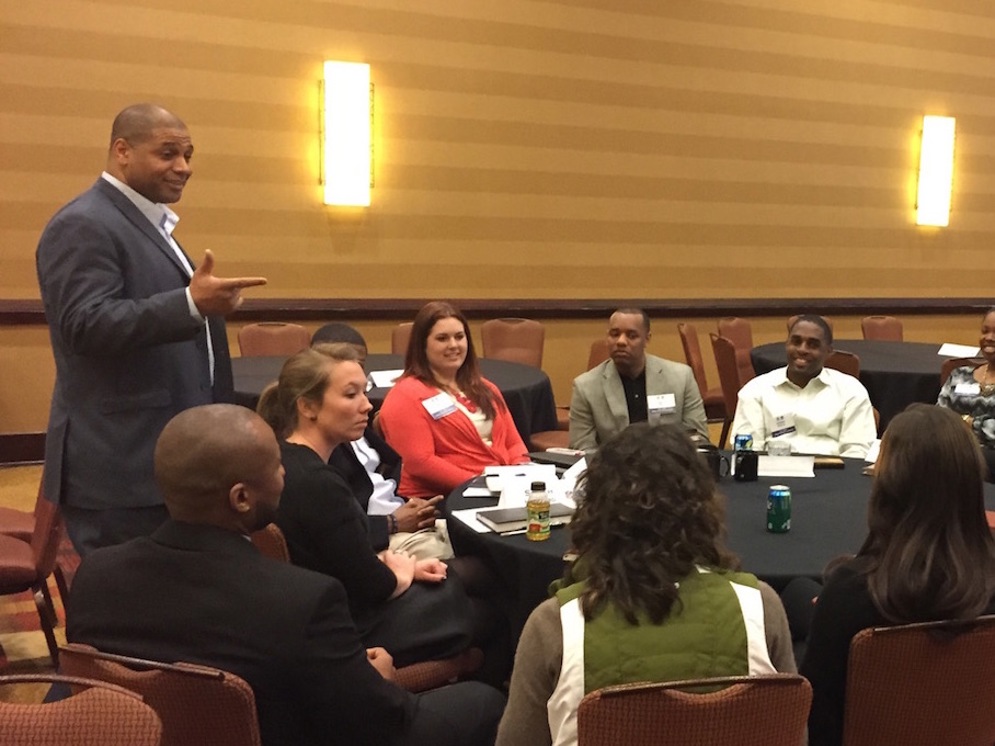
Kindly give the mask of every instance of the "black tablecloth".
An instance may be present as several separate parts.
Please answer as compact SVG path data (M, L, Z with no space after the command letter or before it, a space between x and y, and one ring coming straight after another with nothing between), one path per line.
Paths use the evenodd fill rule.
M870 492L871 478L862 474L863 461L847 459L844 470L819 469L814 478L762 478L756 482L738 482L725 477L718 487L725 498L728 547L740 557L743 570L753 573L779 590L792 578L802 576L819 579L827 562L840 554L857 552L866 534L866 503ZM457 555L469 554L484 557L508 586L514 599L510 614L516 636L531 610L545 598L548 584L562 575L564 563L562 558L570 544L569 527L555 527L548 542L530 542L524 535L502 536L492 533L478 533L450 514L448 522L450 536ZM787 534L776 534L766 531L766 498L771 484L786 484L792 489L792 528ZM492 506L497 500L488 498L463 498L462 487L450 494L446 502L446 514L465 508ZM995 511L995 485L986 484L986 508Z
M557 429L557 424L554 398L551 384L545 373L540 369L516 363L489 359L479 359L482 375L493 382L502 393L521 436L528 445L531 433ZM267 384L277 379L286 357L239 357L232 359L236 403L255 409L260 393ZM366 363L367 371L403 369L403 356L389 354L369 354ZM390 388L373 388L367 394L375 409L379 409Z
M834 340L834 349L853 353L860 358L860 379L867 390L872 404L879 412L881 433L892 418L913 402L936 403L940 388L939 376L945 357L938 356L939 345L930 343L900 342L868 340ZM757 346L750 352L755 371L759 375L786 365L785 343L778 342Z

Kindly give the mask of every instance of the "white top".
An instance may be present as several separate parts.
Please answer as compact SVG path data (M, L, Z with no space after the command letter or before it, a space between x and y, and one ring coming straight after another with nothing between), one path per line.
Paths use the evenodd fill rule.
M377 470L381 462L379 452L362 436L361 438L350 443L359 461L365 469L372 484L372 493L368 502L367 511L368 515L390 515L405 503L404 499L396 495L396 480L384 478Z
M794 453L814 454L864 458L876 437L873 411L866 389L856 378L833 369L825 368L802 389L787 379L787 366L756 377L739 391L739 400L732 428L732 434L752 434L756 448L765 448L773 438L788 440Z

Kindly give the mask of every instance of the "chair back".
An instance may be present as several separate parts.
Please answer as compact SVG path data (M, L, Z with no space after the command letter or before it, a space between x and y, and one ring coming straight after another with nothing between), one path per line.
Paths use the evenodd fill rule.
M43 580L48 578L55 570L59 549L63 536L63 523L59 509L57 505L40 494L35 506L35 527L31 540L31 547L39 578Z
M76 746L159 746L162 732L162 724L156 712L137 694L124 688L96 680L52 674L0 675L0 687L33 684L59 684L72 687L77 693L66 699L44 704L13 703L0 701L0 732L4 746L38 746L42 744L72 744Z
M614 686L591 692L582 699L577 714L578 746L686 746L797 746L803 741L812 694L808 680L794 674L774 674L766 676L702 679L664 683Z
M406 354L413 327L413 322L404 322L399 324L392 330L391 341L391 354L405 356Z
M861 630L850 644L846 691L843 746L932 746L936 744L956 744L960 746L991 746L995 741L995 645L995 616L987 616L968 623L938 622Z
M787 331L790 335L791 330L797 321L800 317L800 315L794 315L789 317L787 321ZM833 322L831 318L820 314L820 315L829 327L830 331L834 331L834 327Z
M864 340L903 341L903 326L901 321L895 317L882 315L865 316L860 323Z
M606 336L598 339L592 342L590 348L588 361L586 370L590 370L604 362L610 358L611 343Z
M310 335L304 327L297 324L277 322L259 322L241 327L237 336L240 352L243 357L266 356L283 356L288 357L308 348L310 344Z
M745 319L737 317L724 317L717 322L718 334L723 337L731 341L736 348L749 350L753 348L752 330L750 322Z
M708 391L707 380L699 340L695 326L689 323L678 323L677 327L681 340L687 364L692 370L702 396Z
M942 363L940 377L940 384L942 388L951 374L956 368L966 366L976 367L986 362L982 359L972 358L951 358L946 360Z
M103 653L90 646L72 643L61 648L60 662L63 672L113 683L141 694L146 702L158 713L163 725L162 746L260 746L260 736L253 691L245 681L233 674L209 667L185 663L171 664Z
M734 417L738 404L738 393L742 386L740 382L740 374L736 356L736 349L731 341L717 334L710 333L711 341L727 415L730 420Z
M825 359L824 366L826 367L837 370L858 379L860 374L860 361L858 356L852 353L840 350L835 350Z
M280 528L274 523L269 523L264 528L250 534L250 539L259 552L267 557L285 562L290 562L290 555L286 540Z
M543 324L534 320L522 318L499 318L485 321L481 327L482 357L519 363L538 368L542 366L545 330Z

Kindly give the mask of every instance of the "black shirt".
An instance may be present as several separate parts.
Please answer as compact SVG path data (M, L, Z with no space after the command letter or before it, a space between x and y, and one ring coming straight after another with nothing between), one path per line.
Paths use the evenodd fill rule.
M625 394L630 424L647 421L648 417L648 412L646 394L646 376L644 367L642 372L636 378L630 378L620 373L620 377Z

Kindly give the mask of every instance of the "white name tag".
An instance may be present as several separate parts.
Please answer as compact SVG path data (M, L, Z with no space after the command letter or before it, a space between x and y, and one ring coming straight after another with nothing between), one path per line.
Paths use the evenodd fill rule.
M440 393L422 401L422 405L434 420L438 420L456 411L456 406L451 397L444 393Z
M795 421L793 412L774 416L774 424L771 435L774 438L782 437L796 433Z
M676 409L676 401L674 393L668 393L657 395L649 395L647 398L647 408L649 412L662 414L673 413Z
M980 396L981 391L980 386L977 382L962 382L955 385L954 393L958 395L969 396Z

